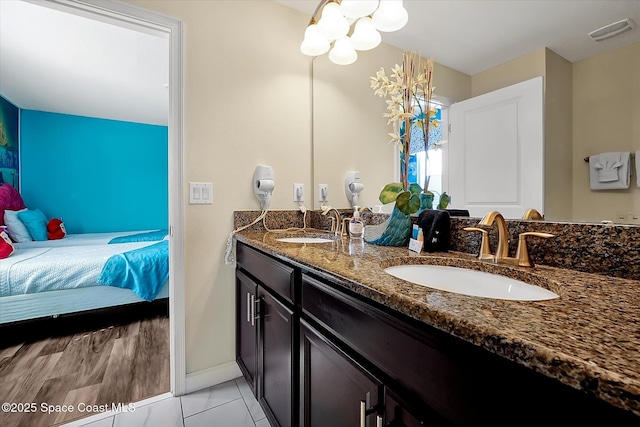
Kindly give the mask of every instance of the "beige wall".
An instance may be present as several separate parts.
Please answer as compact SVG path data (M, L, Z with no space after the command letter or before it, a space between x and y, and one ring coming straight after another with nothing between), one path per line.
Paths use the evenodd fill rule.
M232 210L260 209L250 184L256 165L270 165L274 168L276 183L272 204L274 209L290 209L296 207L292 201L292 183L299 182L311 187L311 138L310 59L299 53L299 43L309 17L272 1L213 1L129 0L133 4L180 19L184 22L184 142L185 196L186 345L187 369L189 373L235 360L234 302L234 268L224 265L223 258L227 236L232 229ZM186 187L189 181L208 181L213 183L213 205L200 206L187 204ZM239 25L238 17L244 26L252 31L243 30Z
M540 49L472 76L471 80L472 96L477 96L540 76L545 76L545 48Z
M572 64L567 60L549 49L545 49L545 155L544 159L545 169L545 218L549 220L572 220L572 188L573 184L572 167L573 162L572 139Z
M402 50L384 43L373 50L358 53L358 60L350 66L338 66L330 62L326 55L315 58L313 66L313 84L314 180L316 188L315 209L321 206L317 199L317 184L324 183L329 185L329 205L341 208L350 207L344 191L344 176L347 171L358 170L365 188L360 196L358 204L362 206L380 205L378 198L380 191L387 183L399 181L398 171L394 167L397 147L388 143L392 129L383 116L386 111L386 99L376 96L370 86L370 79L382 66L389 77L392 67L402 61ZM468 98L471 92L471 81L470 76L436 63L434 69L434 80L435 94L455 101Z
M589 189L588 166L582 158L598 153L612 151L633 151L640 150L640 42L594 57L573 63L573 202L574 220L583 221L599 221L605 219L615 220L618 214L625 214L629 212L640 212L640 190L636 184L636 171L632 177L631 187L627 190L594 191Z

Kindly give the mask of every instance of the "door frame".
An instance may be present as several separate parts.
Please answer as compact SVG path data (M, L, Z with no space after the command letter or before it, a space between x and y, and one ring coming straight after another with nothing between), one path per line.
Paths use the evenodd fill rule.
M170 370L171 393L175 396L183 395L186 391L185 300L184 287L184 206L183 185L184 181L183 148L183 25L181 20L124 3L107 0L49 0L45 2L34 0L25 0L40 6L49 7L88 18L168 38L169 42L169 103L168 126L168 173L169 203L169 282Z

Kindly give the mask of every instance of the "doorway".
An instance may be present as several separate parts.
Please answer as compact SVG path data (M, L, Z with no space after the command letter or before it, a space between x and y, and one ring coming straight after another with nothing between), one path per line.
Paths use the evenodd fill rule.
M178 20L170 18L126 4L105 2L97 0L50 0L46 2L31 2L37 5L56 9L84 17L88 19L105 22L143 32L153 32L163 34L169 41L169 82L168 149L168 174L169 248L169 326L170 392L175 395L183 395L185 387L184 302L184 273L183 269L184 235L183 207L182 130L182 23Z

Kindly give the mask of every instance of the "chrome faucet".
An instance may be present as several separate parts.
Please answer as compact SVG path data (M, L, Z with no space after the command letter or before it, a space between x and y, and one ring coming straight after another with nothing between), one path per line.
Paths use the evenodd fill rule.
M478 225L483 226L491 226L496 223L498 230L498 244L495 255L491 254L488 239L488 233L485 229L476 227L468 227L463 229L466 231L476 231L482 233L481 250L478 259L495 263L513 265L524 267L534 267L534 264L529 254L526 243L526 237L531 236L545 238L550 238L555 236L553 234L538 232L525 232L519 234L518 245L515 257L508 257L509 245L509 237L507 227L503 215L496 211L491 211L482 218Z

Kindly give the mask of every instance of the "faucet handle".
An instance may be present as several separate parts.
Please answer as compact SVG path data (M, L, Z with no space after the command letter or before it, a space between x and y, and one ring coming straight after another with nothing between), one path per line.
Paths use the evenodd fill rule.
M526 237L531 236L545 238L551 238L556 236L548 233L540 232L524 232L519 235L519 239L517 248L516 257L518 261L518 266L529 267L534 267L535 265L532 260L529 254L526 243Z
M467 227L462 230L470 232L478 232L482 233L481 248L478 257L479 260L494 260L495 258L491 252L488 237L488 231L484 229L476 227Z

